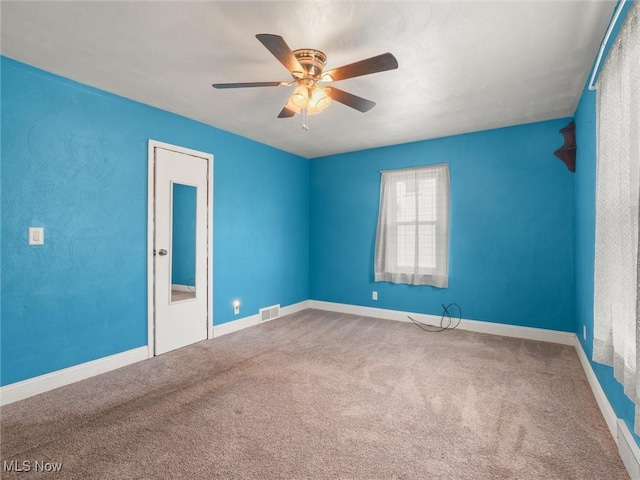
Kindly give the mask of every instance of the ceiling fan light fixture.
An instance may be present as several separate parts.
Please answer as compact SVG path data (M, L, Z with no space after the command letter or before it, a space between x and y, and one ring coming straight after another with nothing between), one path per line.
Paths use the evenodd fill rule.
M307 87L303 85L299 85L295 90L291 97L291 103L300 109L306 108L309 102L309 93Z
M331 98L327 94L324 89L319 87L315 86L311 93L311 96L309 100L309 109L321 111L327 108L331 102Z

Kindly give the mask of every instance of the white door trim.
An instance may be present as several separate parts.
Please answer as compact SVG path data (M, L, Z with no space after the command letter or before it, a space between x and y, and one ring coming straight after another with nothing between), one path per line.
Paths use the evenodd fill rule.
M184 154L203 158L207 161L209 176L208 181L207 204L208 213L207 220L207 339L213 339L213 210L214 204L213 199L214 167L214 160L211 154L148 139L148 178L147 233L147 319L148 325L147 358L154 357L155 346L154 327L154 258L153 254L155 221L154 216L154 208L155 194L154 190L155 180L155 148L161 148Z

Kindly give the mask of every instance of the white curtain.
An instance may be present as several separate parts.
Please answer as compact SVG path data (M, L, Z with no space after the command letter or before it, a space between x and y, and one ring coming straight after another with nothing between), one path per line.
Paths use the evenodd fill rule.
M448 286L449 184L449 173L448 164L424 167L386 171L382 172L380 196L380 204L375 253L375 281L384 281L417 285L428 285L444 288Z
M640 289L639 236L640 166L640 48L639 2L635 2L629 11L615 43L612 47L599 78L597 99L598 147L596 202L596 246L595 250L594 339L593 359L597 362L612 366L615 378L623 385L625 393L636 405L635 431L640 434L640 316Z

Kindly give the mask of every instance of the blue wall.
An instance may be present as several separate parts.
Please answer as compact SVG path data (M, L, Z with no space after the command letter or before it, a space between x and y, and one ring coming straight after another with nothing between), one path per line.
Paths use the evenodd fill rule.
M311 219L310 248L311 270L310 288L312 299L432 314L441 314L441 304L458 302L465 318L567 331L574 331L573 208L573 176L553 153L564 141L558 132L570 119L544 122L332 156L311 160ZM449 289L373 282L374 247L379 198L380 170L440 163L450 163L451 195ZM373 289L379 292L379 301L370 300Z
M214 154L214 324L234 320L232 300L241 300L241 317L257 313L259 308L277 303L287 305L308 299L309 165L305 159L173 114L90 88L3 57L1 63L2 228L1 385L7 384L147 344L146 274L147 182L147 142L149 138ZM27 227L45 227L45 246L27 246Z
M622 386L614 379L612 368L592 361L593 345L593 330L595 234L596 155L596 91L590 91L586 85L575 113L577 150L575 192L575 233L576 295L576 320L575 331L603 389L617 416L625 421L632 433L633 430L635 406L624 393ZM625 16L632 3L628 1L608 44L607 53L613 43ZM587 339L583 339L583 326L587 328ZM640 437L634 435L636 441L640 446Z
M173 189L172 246L171 250L172 266L172 284L191 286L195 286L196 246L196 187L174 183Z

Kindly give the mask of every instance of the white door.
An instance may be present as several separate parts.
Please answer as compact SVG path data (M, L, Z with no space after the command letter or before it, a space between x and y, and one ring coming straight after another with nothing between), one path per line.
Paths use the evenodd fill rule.
M208 248L208 217L209 161L205 158L179 152L166 148L154 146L155 188L154 215L155 219L154 252L154 354L156 355L206 339L208 335L208 293L209 287Z

